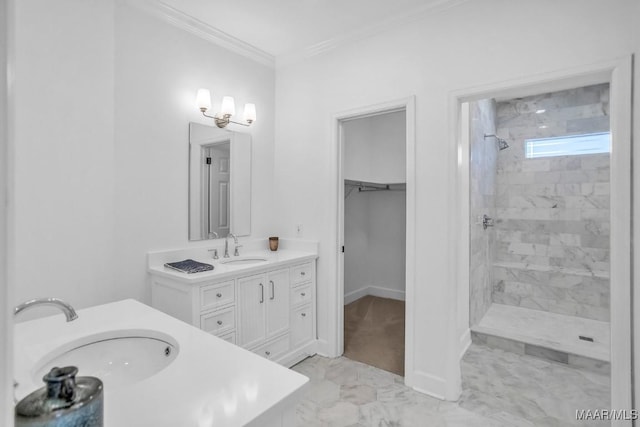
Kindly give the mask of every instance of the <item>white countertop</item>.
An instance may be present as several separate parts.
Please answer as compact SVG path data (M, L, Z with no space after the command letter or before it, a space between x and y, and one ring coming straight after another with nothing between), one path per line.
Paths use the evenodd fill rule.
M134 300L130 299L80 310L77 320L67 323L62 314L15 324L15 378L20 385L16 390L16 397L20 399L45 384L32 381L33 370L45 356L66 343L91 335L117 330L148 330L159 331L174 338L179 346L179 353L171 364L155 375L132 385L109 389L105 386L105 427L147 426L162 427L242 426L279 412L296 402L298 393L309 382L306 377L198 329ZM83 375L82 366L79 366L79 376Z
M254 241L243 244L240 258L233 255L233 245L230 244L229 251L232 255L228 258L223 258L223 249L218 246L211 246L218 249L219 260L213 259L207 248L194 248L148 253L148 272L165 277L179 280L185 283L197 283L214 280L223 280L227 278L236 277L240 274L249 275L254 272L264 271L265 269L288 266L318 258L317 242L306 241L303 245L296 241L285 241L281 246L285 246L277 251L271 251L260 246L258 241ZM168 262L176 262L191 258L196 261L206 263L214 266L214 270L198 273L186 274L163 266ZM245 265L224 264L224 261L242 258L253 258L263 258L267 260L253 264Z

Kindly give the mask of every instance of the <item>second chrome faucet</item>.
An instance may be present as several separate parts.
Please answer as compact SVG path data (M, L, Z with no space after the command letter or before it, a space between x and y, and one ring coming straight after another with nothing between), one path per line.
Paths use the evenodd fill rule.
M234 256L239 256L239 253L238 248L240 247L238 244L238 240L237 236L232 233L228 233L228 234L225 239L225 247L224 258L229 258L228 244L228 240L231 236L234 240L235 245L236 245L234 253Z

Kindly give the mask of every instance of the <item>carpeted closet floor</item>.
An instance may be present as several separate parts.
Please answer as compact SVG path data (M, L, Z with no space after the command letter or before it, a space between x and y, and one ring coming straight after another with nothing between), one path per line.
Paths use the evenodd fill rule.
M371 296L366 296L345 306L344 319L344 356L350 359L358 361L399 375L404 377L405 302L401 301Z

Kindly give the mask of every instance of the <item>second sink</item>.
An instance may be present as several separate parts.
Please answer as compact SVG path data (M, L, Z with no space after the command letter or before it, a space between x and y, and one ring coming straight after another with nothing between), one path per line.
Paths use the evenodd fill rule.
M263 257L253 257L247 256L245 257L237 257L225 259L219 262L222 264L231 265L246 265L258 263L263 262L268 260Z

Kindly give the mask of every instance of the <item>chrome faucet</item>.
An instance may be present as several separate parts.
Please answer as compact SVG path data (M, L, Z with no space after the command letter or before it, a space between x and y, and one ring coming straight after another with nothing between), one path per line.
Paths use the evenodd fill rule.
M227 233L229 234L225 237L225 249L224 258L229 258L228 243L229 236L234 238L234 242L237 246L238 242L238 240L237 236L231 233ZM236 250L235 256L238 256L237 247Z
M65 314L67 322L73 321L78 317L76 313L74 308L69 304L57 298L38 298L29 300L20 304L14 308L14 316L25 310L35 306L44 305L53 306L58 308Z

